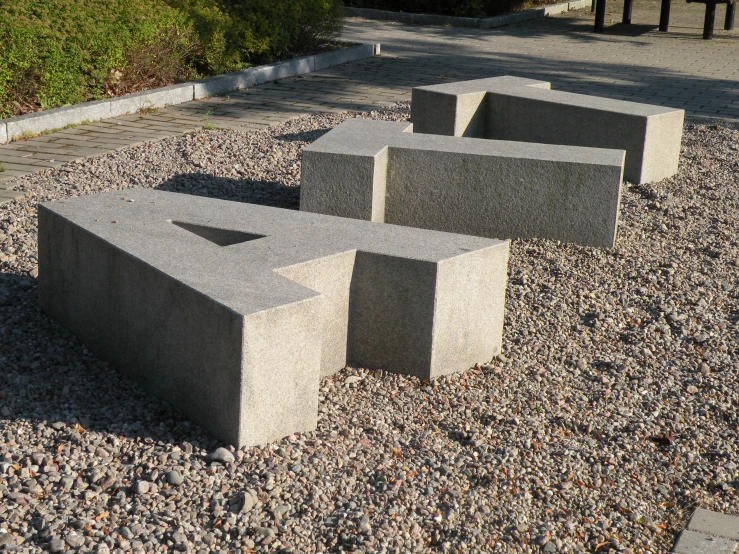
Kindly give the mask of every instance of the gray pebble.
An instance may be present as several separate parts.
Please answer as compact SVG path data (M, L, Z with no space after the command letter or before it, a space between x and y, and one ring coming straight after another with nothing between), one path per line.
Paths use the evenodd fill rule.
M182 485L184 481L184 478L178 471L172 470L165 473L166 480L169 484L174 486L178 486Z
M235 459L234 455L227 449L223 447L220 447L211 454L211 460L218 462L225 463L234 463Z
M134 492L139 495L143 495L148 493L150 491L152 483L145 480L137 480L134 486Z

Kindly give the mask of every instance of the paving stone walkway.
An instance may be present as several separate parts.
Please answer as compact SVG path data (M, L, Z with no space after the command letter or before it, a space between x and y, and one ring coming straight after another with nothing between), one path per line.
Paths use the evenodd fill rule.
M693 514L685 530L680 534L672 552L676 554L732 554L739 551L739 517L727 515L699 508Z
M0 146L0 162L6 170L0 173L0 202L21 195L12 191L14 178L85 157L106 153L145 141L156 140L206 126L246 130L262 128L312 111L366 110L409 98L412 86L508 74L552 81L554 87L563 90L684 108L689 114L739 120L739 31L723 32L723 7L717 10L717 29L713 41L702 41L703 5L674 2L670 33L658 33L659 0L635 0L632 26L619 25L622 1L609 0L605 34L592 33L593 15L587 9L491 30L407 25L393 22L347 19L344 39L360 42L382 42L384 55L235 93L171 107L156 112L130 115L84 125Z

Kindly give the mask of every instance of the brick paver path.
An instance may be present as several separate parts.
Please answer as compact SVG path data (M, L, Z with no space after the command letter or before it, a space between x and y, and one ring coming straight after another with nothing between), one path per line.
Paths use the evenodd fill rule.
M14 196L12 178L74 160L201 128L206 123L218 127L247 130L260 128L310 112L368 109L410 98L412 86L508 74L551 81L556 89L683 108L690 114L739 120L739 31L723 32L723 7L719 7L714 41L702 41L703 5L674 0L670 33L658 33L659 0L636 0L631 26L613 25L621 19L622 1L609 0L605 34L592 33L593 16L589 9L491 30L405 25L393 22L347 19L344 39L360 42L381 42L384 56L332 68L320 72L257 87L222 97L190 102L148 114L136 114L103 121L0 146L0 160L7 170L0 174L0 201Z

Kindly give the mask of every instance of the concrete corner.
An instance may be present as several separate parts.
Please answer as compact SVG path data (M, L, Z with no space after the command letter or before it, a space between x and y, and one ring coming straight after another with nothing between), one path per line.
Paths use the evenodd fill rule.
M380 44L361 44L347 48L334 51L315 56L315 70L321 70L333 66L374 56L379 54Z

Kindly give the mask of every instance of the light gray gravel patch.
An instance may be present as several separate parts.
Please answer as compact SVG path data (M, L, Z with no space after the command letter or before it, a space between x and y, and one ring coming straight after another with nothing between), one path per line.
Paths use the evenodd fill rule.
M693 506L702 505L723 513L739 513L739 449L737 441L739 394L739 128L729 125L687 121L679 175L656 184L625 187L619 240L615 250L593 249L541 240L512 242L503 354L466 372L427 383L408 377L351 367L321 382L319 429L259 448L215 452L222 446L161 401L146 395L37 310L36 296L36 201L140 185L297 209L301 149L348 116L323 113L257 132L203 131L140 146L17 180L15 186L33 196L0 207L0 526L4 547L23 552L243 552L667 552ZM405 120L408 103L364 116Z

